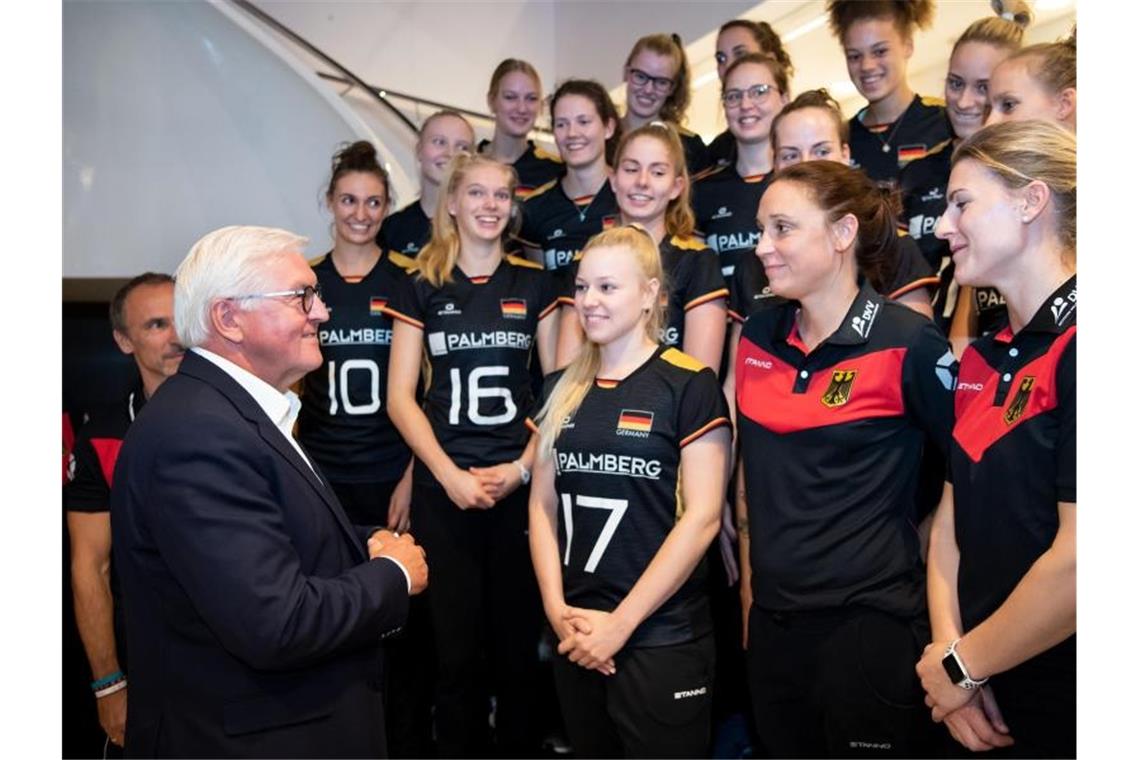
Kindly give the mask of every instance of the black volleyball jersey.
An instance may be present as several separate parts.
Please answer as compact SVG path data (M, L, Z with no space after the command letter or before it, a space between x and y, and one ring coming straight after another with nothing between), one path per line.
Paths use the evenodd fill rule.
M666 323L660 342L668 346L683 346L685 314L691 309L717 299L727 299L728 293L716 254L697 239L672 236L664 238L659 247L668 288L668 304Z
M952 141L948 139L930 148L925 157L909 163L900 173L899 186L902 202L902 215L899 227L915 240L926 259L936 271L941 271L949 257L949 243L934 236L935 228L947 205L946 192L950 170L950 162L953 151Z
M388 367L392 330L391 318L382 310L406 277L405 270L413 261L388 251L360 282L348 282L337 272L330 253L310 261L322 291L322 298L329 310L329 319L317 327L323 360L322 365L305 376L301 396L302 405L298 417L298 439L331 481L343 483L392 481L400 479L412 454L388 416L386 396Z
M555 180L536 190L522 205L523 220L518 237L525 246L541 250L546 270L563 270L569 268L590 237L617 224L620 214L615 196L609 182L605 181L596 194L572 199L566 193L560 180Z
M126 398L113 405L94 411L80 429L72 450L73 476L64 489L64 506L67 511L93 513L110 511L110 495L117 458L130 425L146 404L142 383L138 382Z
M945 453L953 422L953 394L957 364L944 337L929 319L886 299L864 283L838 330L809 353L796 328L796 301L758 311L744 323L735 366L737 419L750 524L754 601L759 607L780 612L862 605L905 617L924 613L924 577L915 525L921 457L928 435Z
M710 169L696 178L693 184L692 203L698 233L703 237L705 242L718 256L723 277L728 281L742 258L753 257L760 236L756 220L760 199L770 183L771 173L742 177L734 164L724 164Z
M710 165L713 166L735 162L737 156L736 139L729 129L725 129L710 142L707 147Z
M854 165L863 169L872 180L893 187L897 186L901 170L912 161L923 158L932 148L953 137L943 99L917 95L897 121L882 125L865 125L862 120L867 112L866 107L849 120L851 157Z
M564 170L563 162L559 156L535 145L534 141L528 140L525 152L512 164L518 176L518 184L515 191L516 200L524 201L538 188L561 176ZM481 154L486 153L490 145L490 141L485 139L478 143L477 152Z
M888 278L880 294L888 298L896 299L919 288L934 289L940 280L910 237L900 233L897 250L898 258L888 273ZM729 316L739 322L744 322L753 312L765 307L774 296L770 290L766 276L758 257L753 255L741 258L729 286Z
M707 147L702 138L696 133L682 126L674 125L682 145L685 157L686 167L691 177L708 168L711 163Z
M389 250L414 258L429 241L431 236L431 222L417 199L402 209L390 215L384 219L377 241L382 249Z
M960 554L958 585L961 619L967 631L990 616L1005 600L1039 556L1053 544L1059 526L1057 502L1076 502L1077 395L1076 284L1075 275L1049 296L1028 324L1014 336L1008 324L991 336L979 338L963 354L955 398L956 413L949 477L954 487L955 534Z
M622 381L598 379L585 397L576 415L564 421L554 449L555 489L558 496L558 537L566 602L574 606L612 611L636 584L684 510L681 485L681 449L709 431L729 424L727 405L713 371L677 349L660 346L648 360ZM683 585L634 631L626 646L655 646L684 643L712 630L705 584L704 558ZM562 372L549 376L544 391L549 394Z
M426 356L431 370L425 393L425 411L439 444L458 467L485 466L512 461L520 456L530 436L524 421L534 401L529 364L538 322L556 310L557 296L550 276L535 263L509 256L489 276L470 278L455 266L452 281L436 289L412 269L385 309L391 316L422 330ZM421 482L432 482L432 475L417 461L414 476Z

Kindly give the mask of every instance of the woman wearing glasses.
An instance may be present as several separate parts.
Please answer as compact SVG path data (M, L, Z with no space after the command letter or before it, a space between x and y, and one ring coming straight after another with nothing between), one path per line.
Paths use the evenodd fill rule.
M535 756L538 750L533 711L541 607L530 563L526 532L528 487L533 451L524 417L534 403L528 362L535 349L545 372L553 368L557 296L548 276L537 264L503 255L502 234L512 213L515 178L513 168L484 157L462 154L453 159L433 221L432 238L385 310L395 318L387 393L391 417L415 453L412 517L418 538L432 558L430 606L438 658L435 724L440 757ZM489 696L496 696L495 729L498 746L487 747ZM429 366L423 405L416 399L425 355Z
M691 176L707 167L710 161L705 144L699 135L682 127L691 96L690 67L679 35L651 34L638 39L627 58L624 68L624 80L626 84L626 112L622 121L623 131L628 132L657 120L665 121L674 127L681 139L688 171Z
M561 159L536 146L528 137L535 124L542 103L542 86L537 70L527 61L510 58L502 61L493 72L487 95L487 104L495 119L494 133L490 141L484 140L479 143L477 149L480 154L513 167L518 178L515 194L520 200L524 200L537 188L557 178L562 172Z
M794 75L794 68L789 55L784 48L780 37L767 22L757 22L745 19L733 19L722 25L717 36L715 57L722 88L727 70L734 61L745 56L758 53L776 60L783 69L788 80ZM735 160L736 139L730 128L726 129L709 143L708 148L710 164L728 163Z
M384 253L375 242L389 205L389 180L370 142L357 141L335 154L325 200L333 218L334 245L331 251L311 262L331 317L318 330L324 363L304 378L298 426L298 439L317 462L354 524L384 525L394 530L407 530L411 492L410 451L388 416L386 396L391 320L379 311L403 277L403 268L410 261L398 254Z

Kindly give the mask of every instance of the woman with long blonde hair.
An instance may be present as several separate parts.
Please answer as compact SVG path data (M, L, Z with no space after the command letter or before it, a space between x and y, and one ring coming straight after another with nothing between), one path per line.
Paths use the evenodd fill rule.
M415 454L411 518L416 534L432 557L431 607L438 661L435 727L440 756L455 757L486 754L490 690L496 698L496 754L532 756L538 748L532 712L537 643L541 619L537 593L529 567L526 534L527 485L534 451L524 419L533 402L528 362L535 349L544 369L552 368L557 295L546 274L535 264L503 254L502 235L514 208L515 175L511 167L484 157L461 154L452 161L432 225L432 239L419 255L409 276L384 308L394 319L388 385L389 415ZM417 396L424 356L427 362L422 406ZM473 632L486 629L487 639Z
M717 533L729 456L730 422L714 371L692 357L659 343L664 314L660 295L665 275L653 237L637 227L619 227L596 235L585 247L575 278L575 314L586 335L582 349L566 369L549 377L537 426L538 453L530 505L530 546L547 618L558 641L555 680L571 744L578 757L702 757L708 752L714 656L711 618L704 583L704 553ZM647 694L685 695L661 701L646 698Z

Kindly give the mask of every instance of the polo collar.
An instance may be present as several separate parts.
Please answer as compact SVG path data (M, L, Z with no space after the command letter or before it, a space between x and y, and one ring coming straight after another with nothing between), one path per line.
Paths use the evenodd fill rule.
M864 344L869 341L874 325L879 317L884 303L884 297L876 291L865 278L861 278L860 288L840 326L834 333L824 340L823 344L851 346ZM780 332L787 337L784 341L804 351L804 345L799 335L795 317L799 310L798 306L786 310Z
M1029 332L1059 335L1076 324L1077 298L1077 279L1075 273L1048 297L1021 332ZM994 337L997 342L1011 343L1015 337L1010 326L1006 324Z

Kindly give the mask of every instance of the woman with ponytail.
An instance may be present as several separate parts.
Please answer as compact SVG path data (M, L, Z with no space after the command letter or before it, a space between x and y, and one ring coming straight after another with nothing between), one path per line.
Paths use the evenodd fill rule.
M415 268L384 308L395 319L388 384L389 413L415 454L411 514L417 537L432 556L430 605L438 659L435 725L440 757L534 756L538 749L532 706L541 613L529 561L526 534L526 505L533 449L524 419L533 402L528 361L535 350L545 371L553 367L557 294L539 265L503 254L502 235L513 211L514 169L485 157L459 154L446 175L432 227L432 239L415 260ZM487 747L490 695L496 696L495 728L498 746ZM425 358L424 402L418 402L417 391Z
M575 278L574 313L586 334L586 342L568 367L548 378L537 426L538 453L530 502L530 546L546 615L558 643L553 673L569 738L576 757L704 757L709 749L714 651L710 613L704 589L704 554L718 530L731 435L726 405L713 371L677 349L658 344L664 317L661 293L665 277L655 240L641 228L620 226L593 237L584 249Z
M1077 150L1075 135L1051 122L1033 120L988 126L970 137L955 151L948 189L949 205L935 232L949 243L956 267L955 278L963 285L995 287L1007 303L1007 322L991 335L978 338L963 354L955 399L956 415L946 488L931 531L927 587L933 640L918 665L933 720L943 722L954 738L973 752L1008 746L1004 757L1076 757L1077 593L1077 284L1076 280Z
M1075 27L1070 36L1063 41L1038 44L1024 48L1008 58L994 69L990 90L991 113L987 124L1021 120L1042 119L1054 122L1075 133L1076 129L1077 66L1076 33Z
M930 320L876 292L858 273L875 271L898 244L894 208L863 173L831 160L802 162L778 171L759 204L760 239L757 250L772 292L786 301L755 313L745 322L735 364L737 417L743 491L739 507L742 566L749 567L751 594L744 599L749 674L758 736L770 757L846 757L856 748L872 746L888 755L922 756L927 750L921 690L912 665L928 640L920 544L915 519L920 462L928 435L944 452L953 420L954 361L945 339Z

